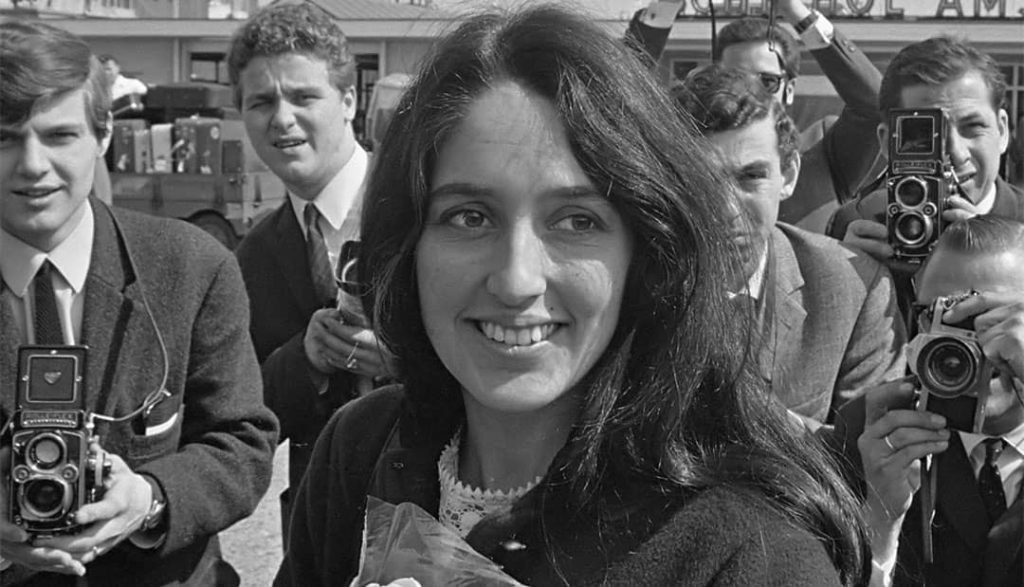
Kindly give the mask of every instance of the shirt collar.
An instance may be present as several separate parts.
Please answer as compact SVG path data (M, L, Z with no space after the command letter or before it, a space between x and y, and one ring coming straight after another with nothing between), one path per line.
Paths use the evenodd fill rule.
M996 186L994 181L986 193L986 194L975 206L979 215L986 215L990 213L994 207L996 198Z
M0 249L3 253L0 257L0 271L7 286L17 297L22 298L26 295L29 285L45 260L49 259L71 288L75 295L79 294L84 287L89 267L94 238L94 217L91 204L85 201L85 210L78 224L66 238L48 253L36 249L0 228Z
M1019 454L1024 455L1024 422L1009 432L1000 437L1005 440L1008 447L1013 447ZM960 431L959 434L966 453L970 456L979 444L991 437L984 434L977 434Z
M346 163L317 196L309 202L289 192L288 196L303 233L307 230L304 215L304 209L307 203L312 202L332 228L339 230L362 189L368 166L368 154L356 143L352 155Z

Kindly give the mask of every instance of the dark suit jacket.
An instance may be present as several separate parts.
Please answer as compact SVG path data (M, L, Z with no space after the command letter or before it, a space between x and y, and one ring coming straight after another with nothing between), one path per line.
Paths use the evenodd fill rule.
M312 368L305 354L303 339L311 315L323 305L315 296L306 251L306 241L287 197L280 207L261 221L239 244L236 253L250 298L251 319L250 331L262 369L264 385L264 401L279 418L281 425L281 440L290 439L289 480L291 487L297 487L304 472L317 436L335 409L354 396L354 376L341 370L330 378L326 393L320 393L311 376Z
M97 425L103 448L122 457L135 472L148 474L157 480L167 499L167 532L165 544L153 551L142 551L126 541L87 567L88 584L176 585L221 585L235 573L220 559L216 533L252 513L269 484L278 423L261 402L258 366L247 331L247 301L238 266L229 252L202 231L185 223L118 210L116 214L94 198L95 238L85 289L82 343L88 346L86 393L88 410L117 417L137 409L149 393L160 386L163 356L146 307L147 301L166 347L169 369L166 389L173 395L157 404L145 423L151 426L178 416L173 428L152 437L133 429L132 422ZM0 300L0 412L4 421L11 417L14 400L18 340L8 300ZM72 577L36 574L34 584L75 584Z
M471 546L503 567L506 572L527 585L826 585L839 583L837 574L820 541L779 514L762 499L741 490L723 487L706 489L691 496L649 496L624 481L610 492L608 514L612 520L602 533L590 519L557 520L547 527L557 548L546 549L531 515L488 518L467 538ZM461 421L461 413L418 422L399 386L374 391L340 409L319 438L309 470L296 497L289 544L274 585L347 585L358 569L367 494L392 503L412 502L436 517L439 507L438 456ZM515 551L502 548L510 539L526 546ZM548 556L549 550L558 561L557 571ZM493 521L487 533L479 531L480 526Z
M851 199L862 181L872 168L879 151L876 128L880 120L877 103L882 75L863 52L836 29L832 43L811 53L844 102L844 107L836 122L825 127L820 139L801 146L802 158L801 172L793 195L781 203L779 220L818 233L823 233L829 216L843 203ZM640 20L643 10L636 12L627 29L625 41L642 54L658 62L663 52L671 29L652 28Z
M894 291L888 270L867 256L826 237L780 223L773 231L764 299L767 305L762 332L763 346L759 357L761 373L770 381L771 389L786 407L803 416L822 422L829 421L839 405L855 396L859 389L902 376L905 368L903 349L905 338L895 302Z
M1022 556L1024 540L1024 504L1021 493L1000 519L990 528L973 470L958 435L954 433L946 451L932 459L938 468L935 516L932 523L934 564L925 565L922 554L922 530L919 494L915 497L902 525L894 581L896 587L925 584L938 587L949 586L1019 587L1024 579ZM857 441L865 426L865 404L862 396L839 410L834 431L823 436L839 457L845 475L854 489L862 496L866 489Z

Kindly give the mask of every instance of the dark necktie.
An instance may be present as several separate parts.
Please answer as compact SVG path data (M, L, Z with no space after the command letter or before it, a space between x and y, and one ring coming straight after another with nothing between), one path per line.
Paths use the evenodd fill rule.
M980 492L991 523L999 519L1006 510L1006 500L1001 477L996 463L1005 446L1004 440L1000 438L991 438L984 441L985 451L985 461L980 470L978 480Z
M320 213L313 203L307 203L304 209L304 217L307 227L307 255L314 289L318 302L325 305L333 304L336 296L336 287L323 234L319 224Z
M35 328L35 343L41 345L62 345L64 342L60 319L52 282L52 264L47 260L42 265L34 278Z

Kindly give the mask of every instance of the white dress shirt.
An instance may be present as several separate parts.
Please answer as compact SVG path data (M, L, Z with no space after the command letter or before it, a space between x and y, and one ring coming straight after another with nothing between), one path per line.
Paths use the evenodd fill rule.
M94 218L91 204L84 202L85 210L78 224L66 239L48 253L36 249L0 228L0 272L6 287L14 295L9 297L15 323L21 335L21 342L28 344L35 343L34 322L34 289L33 280L42 264L48 259L55 269L51 275L65 344L79 344L81 337L85 284L89 268L94 236Z
M1005 447L996 462L996 466L999 471L1008 507L1013 503L1019 493L1024 475L1024 422L1017 427L1001 437L1006 442ZM966 452L969 456L976 479L985 461L985 449L982 443L990 436L963 432L959 432L960 438Z
M324 236L332 271L336 269L342 246L344 242L358 239L358 222L346 226L345 221L358 203L363 191L369 162L367 153L357 144L350 159L335 176L312 201L320 213L319 226ZM307 201L289 192L288 197L303 234L307 234L304 211Z

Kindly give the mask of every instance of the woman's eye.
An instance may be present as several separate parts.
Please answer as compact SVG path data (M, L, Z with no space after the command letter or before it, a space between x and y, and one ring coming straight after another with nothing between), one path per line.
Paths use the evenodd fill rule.
M445 218L445 222L458 227L467 228L480 228L485 227L488 223L486 216L481 212L474 210L459 210L450 214Z
M554 228L562 230L567 230L575 232L582 232L594 230L599 227L597 221L590 216L579 214L574 214L564 218L555 223Z

